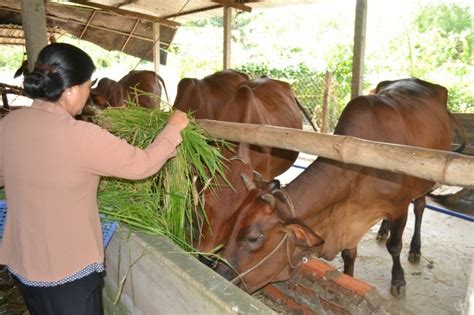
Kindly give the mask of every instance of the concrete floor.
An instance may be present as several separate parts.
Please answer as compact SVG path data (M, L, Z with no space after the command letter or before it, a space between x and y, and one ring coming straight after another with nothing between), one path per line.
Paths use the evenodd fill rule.
M390 286L392 261L384 242L379 242L375 239L379 226L372 227L359 244L354 276L376 287L380 294L394 303L415 314L439 315L446 314L464 314L466 296L470 275L473 268L474 246L474 223L442 213L427 209L425 211L421 230L422 256L419 265L412 265L408 260L408 252L414 225L414 214L410 208L407 225L404 232L402 253L401 260L405 273L407 284L405 297L399 300L390 296ZM304 169L297 167L293 167L279 178L283 185L290 181ZM303 167L309 165L313 159L310 155L301 154L295 165ZM343 271L343 262L339 255L335 260L328 262L339 270ZM468 214L474 210L468 209Z
M414 222L414 215L410 213L403 239L403 249L401 259L407 283L406 296L400 300L392 297L390 293L391 266L392 262L384 243L374 240L378 230L378 226L373 227L364 237L359 244L354 276L376 287L382 296L416 314L461 314L464 306L473 261L474 249L474 242L473 223L467 221L430 210L425 210L422 227L422 258L418 265L411 264L408 260L408 253ZM339 257L330 263L342 272L343 262Z

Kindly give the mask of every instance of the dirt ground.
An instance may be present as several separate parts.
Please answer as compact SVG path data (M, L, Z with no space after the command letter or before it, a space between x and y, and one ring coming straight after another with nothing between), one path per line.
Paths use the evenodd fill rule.
M27 310L22 296L18 288L14 286L4 266L0 266L0 315L13 315L30 314Z
M461 314L464 306L474 254L474 223L431 210L425 210L422 227L422 258L418 265L411 264L408 260L408 251L414 224L414 215L410 214L405 231L401 260L407 282L406 296L400 300L394 298L390 295L391 257L388 253L383 242L377 242L375 238L378 230L378 226L372 228L365 236L359 244L354 276L376 287L382 296L416 314ZM343 264L342 259L338 258L330 263L342 271Z

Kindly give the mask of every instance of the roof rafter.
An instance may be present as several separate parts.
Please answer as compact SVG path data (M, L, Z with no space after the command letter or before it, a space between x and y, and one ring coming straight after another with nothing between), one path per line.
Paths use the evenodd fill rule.
M236 3L235 0L213 0L211 1L222 5L223 6L230 7L247 12L251 12L252 10L252 8L244 4L240 3Z
M87 6L98 9L114 12L121 15L125 16L153 22L157 22L164 25L171 27L179 27L181 24L177 22L167 20L167 18L162 18L154 16L126 10L111 6L104 5L89 1L85 0L71 0L71 2Z

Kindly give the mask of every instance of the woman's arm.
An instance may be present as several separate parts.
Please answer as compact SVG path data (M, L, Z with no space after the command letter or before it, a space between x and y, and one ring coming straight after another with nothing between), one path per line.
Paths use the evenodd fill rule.
M156 173L170 157L176 156L176 148L182 141L180 131L185 128L188 122L186 115L181 112L175 113L171 115L167 125L156 137L154 141L145 149L140 149L129 144L124 140L117 137L111 134L107 131L97 126L88 123L83 134L81 150L83 166L92 173L101 176L110 176L136 180L148 177Z

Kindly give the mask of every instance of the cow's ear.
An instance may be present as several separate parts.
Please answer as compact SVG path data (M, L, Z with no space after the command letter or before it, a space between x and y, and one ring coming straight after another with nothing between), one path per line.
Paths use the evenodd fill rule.
M93 87L97 84L98 80L98 78L95 78L95 79L91 81L91 87Z
M289 234L291 240L293 240L297 246L306 247L306 248L318 246L323 244L324 240L314 232L307 226L303 224L297 223L291 223L284 226L284 230Z

